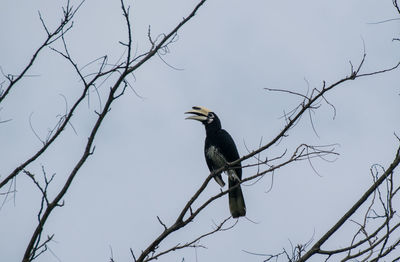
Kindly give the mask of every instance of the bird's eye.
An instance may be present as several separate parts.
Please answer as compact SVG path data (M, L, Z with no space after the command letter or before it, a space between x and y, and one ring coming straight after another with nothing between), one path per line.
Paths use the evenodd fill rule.
M215 118L213 113L211 111L209 114L208 112L207 119L207 123L210 124L214 121L214 117Z

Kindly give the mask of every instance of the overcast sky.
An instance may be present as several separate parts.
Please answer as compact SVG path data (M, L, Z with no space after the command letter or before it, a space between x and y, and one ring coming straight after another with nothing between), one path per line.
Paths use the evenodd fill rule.
M172 68L156 57L141 67L130 80L138 96L130 90L114 104L95 141L95 153L82 168L64 199L65 206L54 210L46 226L45 234L55 234L50 251L39 257L38 261L109 261L111 247L116 261L130 261L129 247L138 255L163 229L156 217L171 225L184 205L209 173L203 156L204 128L199 122L184 120L184 113L194 105L206 106L218 114L223 127L233 136L241 156L247 153L245 146L252 150L276 136L285 123L281 116L300 102L298 98L285 94L267 92L264 88L277 88L306 93L308 88L320 88L324 80L330 84L350 74L350 62L356 66L362 58L364 44L367 56L362 73L393 67L400 59L399 42L391 40L400 34L399 21L374 23L398 17L391 0L283 1L215 1L209 0L179 33L178 41L169 47L170 54L162 57ZM315 145L338 144L336 162L315 161L316 174L307 162L297 163L276 171L271 192L271 176L267 175L254 186L243 186L248 218L256 223L243 219L231 230L216 234L200 241L207 249L188 249L165 256L161 261L262 261L262 257L248 255L243 250L259 253L278 253L284 248L290 250L290 244L305 243L313 237L317 239L340 218L371 184L370 166L377 163L387 166L393 159L398 143L393 133L400 134L399 70L343 84L325 97L336 107L336 118L331 107L325 104L314 114L314 124L319 137L315 136L308 118L303 118L286 139L262 156L272 158L303 143ZM36 133L43 138L65 110L64 95L71 106L82 86L70 65L53 51L45 50L29 72L29 76L19 83L0 107L0 120L12 119L0 126L0 175L4 177L37 150L42 145L30 128L29 115ZM36 12L40 11L49 28L54 28L60 20L62 1L21 1L3 0L0 6L0 65L3 72L13 74L19 73L46 36ZM70 52L80 67L105 54L112 64L123 54L125 48L117 42L128 39L119 1L86 0L74 19L74 25L66 37ZM0 261L19 261L36 226L40 195L29 179L19 175L15 200L9 199L0 211ZM48 174L57 173L51 193L57 192L81 154L100 105L96 95L93 91L88 102L83 103L71 121L77 133L69 126L61 139L28 169L39 174L43 165ZM130 6L135 48L138 55L148 49L147 31L150 24L153 36L168 32L189 13L198 1L170 0L125 1ZM188 241L212 229L214 224L229 216L228 199L224 197L214 202L189 225L169 237L159 250ZM213 181L200 199L206 199L219 191L219 186ZM349 232L341 232L330 247L344 246L343 237ZM252 176L254 170L246 169L243 177ZM97 67L95 63L85 69L87 74ZM105 93L109 87L106 82L101 88Z

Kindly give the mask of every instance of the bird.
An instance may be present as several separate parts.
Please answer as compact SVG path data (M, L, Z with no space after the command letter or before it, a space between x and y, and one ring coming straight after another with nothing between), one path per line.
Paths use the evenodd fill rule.
M231 136L226 130L222 129L221 122L217 115L213 111L201 106L193 106L191 110L184 113L193 115L185 118L200 121L205 126L206 134L204 150L205 157L208 168L212 172L226 166L228 162L232 162L239 159L239 154L233 138ZM226 172L228 175L228 185L230 190L228 193L230 213L234 219L246 215L246 208L242 190L239 183L241 182L242 174L242 165L239 163ZM215 181L222 187L224 187L225 183L220 173L214 176Z

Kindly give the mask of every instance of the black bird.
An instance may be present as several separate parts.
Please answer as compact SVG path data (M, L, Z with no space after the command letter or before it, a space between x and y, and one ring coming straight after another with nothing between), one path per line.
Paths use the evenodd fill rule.
M200 121L204 124L206 131L206 135L204 152L207 164L210 171L213 171L225 166L227 162L232 162L240 158L235 144L232 138L228 132L221 128L221 123L217 115L206 107L194 106L191 111L185 112L188 114L194 114L186 118ZM240 185L229 191L229 205L231 214L233 218L237 218L246 214L246 209L242 191ZM227 171L228 175L228 184L230 188L236 185L241 181L242 173L241 163ZM222 188L225 184L222 178L221 174L217 174L214 178Z

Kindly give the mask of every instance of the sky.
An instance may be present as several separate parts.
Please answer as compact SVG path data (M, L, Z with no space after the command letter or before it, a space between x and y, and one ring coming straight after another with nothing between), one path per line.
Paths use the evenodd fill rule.
M129 89L112 107L95 140L95 151L82 168L64 198L65 205L53 212L46 226L45 235L55 234L49 250L36 261L108 261L112 253L114 261L131 261L130 247L137 255L163 231L157 216L167 225L171 225L185 204L209 174L203 155L205 132L201 123L185 120L184 112L197 104L211 109L220 117L223 127L234 137L240 156L273 139L286 124L281 116L301 102L298 97L280 93L268 92L265 88L285 89L305 94L310 88L321 88L323 80L329 85L350 74L351 62L355 67L361 61L365 47L366 59L361 72L365 73L392 67L400 60L398 39L400 32L399 21L379 22L398 17L391 0L285 1L207 1L195 17L179 31L177 41L169 46L169 53L161 58L155 57L139 68L129 80L135 92ZM399 70L376 76L361 78L338 87L325 96L337 111L325 103L313 115L316 136L308 117L304 117L282 142L263 153L263 157L273 158L304 143L315 145L337 144L336 149L340 155L331 162L315 160L312 168L308 162L294 163L275 172L271 191L272 176L267 174L255 185L243 184L248 219L240 219L234 228L211 236L199 242L207 248L187 249L166 255L159 261L262 261L263 257L252 255L245 252L272 254L319 237L343 215L371 184L370 166L377 163L387 167L393 159L398 143L393 133L400 134ZM0 125L0 176L4 177L42 146L32 129L43 139L81 91L82 84L67 61L49 49L45 49L31 69L0 106L0 120L11 120ZM127 33L119 1L100 1L86 0L76 15L73 28L65 35L71 56L86 74L93 72L98 64L89 62L107 54L109 64L115 63L125 52L119 41L126 41ZM61 19L63 1L19 1L3 0L0 9L0 30L1 34L0 65L3 72L13 74L19 73L46 36L38 16L38 10L49 28L54 28ZM56 174L49 193L54 196L83 152L87 138L105 98L99 100L93 91L80 107L60 139L28 169L40 178L43 166L47 174ZM20 261L37 222L36 215L40 205L40 194L29 179L21 174L17 179L15 198L8 198L0 211L0 261ZM178 0L125 1L130 7L135 52L140 55L150 47L147 36L149 25L154 38L171 30L190 12L197 2ZM228 199L224 197L209 205L191 224L168 237L159 250L191 240L212 229L214 225L229 216ZM356 228L349 226L329 243L332 248L342 246ZM204 200L219 192L219 186L212 181L200 199ZM99 87L100 95L105 95L113 78ZM254 174L255 169L244 169L244 178ZM60 42L52 46L61 49Z

